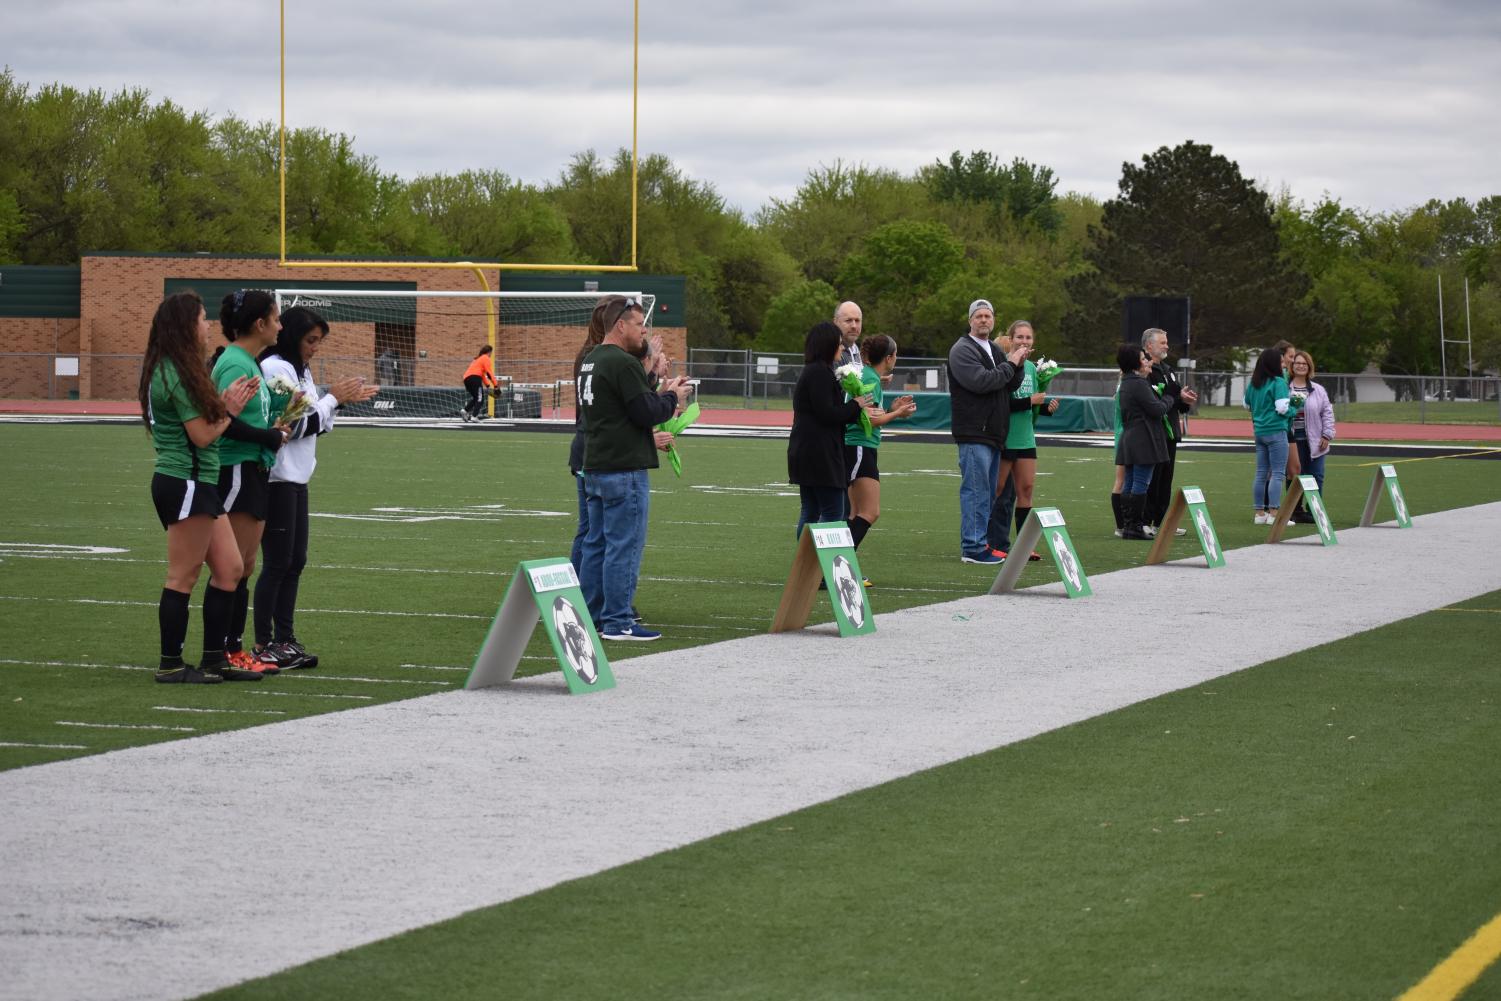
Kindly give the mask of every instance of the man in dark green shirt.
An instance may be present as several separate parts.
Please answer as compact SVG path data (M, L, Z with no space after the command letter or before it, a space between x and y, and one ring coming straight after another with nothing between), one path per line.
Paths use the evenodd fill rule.
M580 551L580 585L597 628L605 640L656 640L661 634L635 623L631 612L645 540L649 499L648 469L658 467L657 451L671 442L656 439L652 429L672 416L686 398L686 378L664 380L660 394L651 390L638 356L645 343L645 315L639 300L620 297L611 300L602 318L607 332L603 342L588 355L578 373L576 391L585 426L583 473L589 527Z

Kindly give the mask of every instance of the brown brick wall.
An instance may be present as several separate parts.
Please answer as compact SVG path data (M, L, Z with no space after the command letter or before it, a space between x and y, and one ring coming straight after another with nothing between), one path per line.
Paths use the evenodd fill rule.
M388 267L284 269L273 259L236 259L190 255L179 257L85 256L81 268L82 292L79 320L0 320L0 351L49 355L54 351L84 354L79 380L56 380L58 398L75 388L83 399L134 399L139 376L139 358L166 279L234 279L263 282L267 287L310 279L322 282L411 282L428 291L476 291L481 287L472 270ZM416 328L416 357L406 362L416 384L453 386L488 335L484 310L465 306L464 316L419 312ZM581 327L500 325L496 350L497 372L520 382L548 382L571 377L571 360L582 338ZM330 368L375 376L375 328L370 323L336 323L322 354ZM0 366L0 398L47 398L51 357ZM686 330L657 327L672 358L686 358ZM492 268L484 273L491 288L504 287L504 279ZM208 303L211 320L218 304Z
M72 318L0 318L0 398L17 399L66 398L80 387L77 377L52 377L53 363L52 354L77 354L79 350L80 321Z

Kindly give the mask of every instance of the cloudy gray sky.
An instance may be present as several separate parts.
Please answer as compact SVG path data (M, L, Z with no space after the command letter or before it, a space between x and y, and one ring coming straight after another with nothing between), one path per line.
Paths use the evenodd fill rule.
M1210 143L1265 185L1311 201L1327 190L1351 205L1377 210L1403 209L1428 199L1501 194L1501 5L1491 0L1267 0L1259 4L1061 0L1027 4L934 0L927 3L641 0L640 140L642 152L661 152L748 212L793 192L811 167L840 159L909 171L959 148L1022 157L1054 168L1062 189L1113 196L1123 162L1186 139ZM630 142L631 0L475 4L438 0L288 0L288 122L353 134L359 149L402 176L487 167L538 183L554 178L571 153L592 147L606 152ZM192 109L273 121L278 115L276 0L209 5L173 0L8 0L0 20L0 59L21 81L114 89L137 85Z

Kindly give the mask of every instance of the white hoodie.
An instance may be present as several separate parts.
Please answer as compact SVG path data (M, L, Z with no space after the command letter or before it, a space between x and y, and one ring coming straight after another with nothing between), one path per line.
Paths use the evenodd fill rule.
M278 355L270 355L260 363L264 379L269 380L280 376L299 385L302 392L311 401L311 409L292 429L288 440L277 453L275 462L270 472L270 482L289 482L307 484L316 466L316 437L332 429L337 401L333 396L321 396L310 375L299 376L292 364Z

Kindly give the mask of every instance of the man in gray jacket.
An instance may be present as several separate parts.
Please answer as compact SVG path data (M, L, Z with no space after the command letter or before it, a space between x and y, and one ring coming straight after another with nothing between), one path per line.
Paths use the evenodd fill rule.
M1002 562L988 547L987 529L996 488L1001 452L1009 430L1010 394L1021 384L1028 347L1017 347L1008 355L1001 355L989 338L995 324L994 308L987 300L977 299L969 306L969 331L952 346L948 359L948 377L952 411L951 430L959 451L961 524L961 559L966 563L995 564Z

